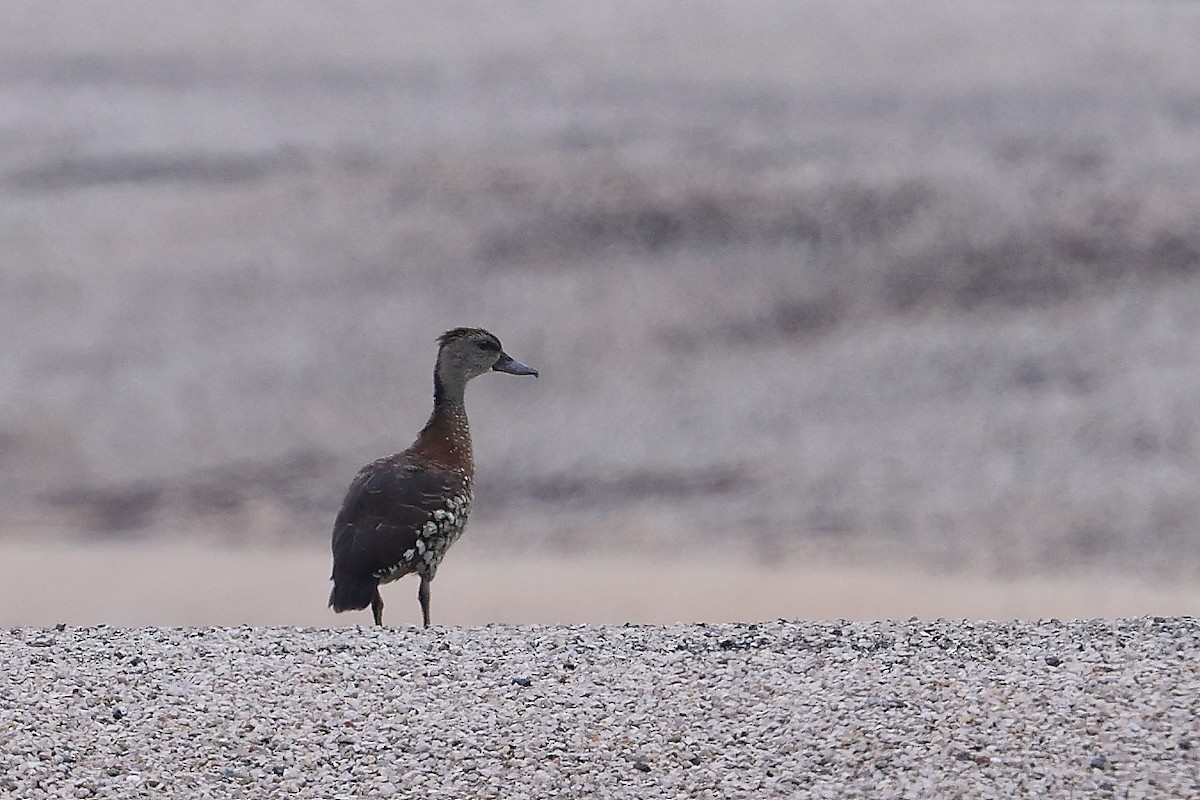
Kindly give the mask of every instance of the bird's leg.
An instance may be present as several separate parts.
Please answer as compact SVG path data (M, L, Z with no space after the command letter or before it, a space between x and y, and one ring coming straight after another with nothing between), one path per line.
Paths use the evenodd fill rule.
M384 603L377 586L371 601L371 608L374 618L375 625L379 626L383 626L383 615Z
M430 579L426 576L422 576L418 592L418 599L422 610L424 627L428 628L431 624L430 613Z

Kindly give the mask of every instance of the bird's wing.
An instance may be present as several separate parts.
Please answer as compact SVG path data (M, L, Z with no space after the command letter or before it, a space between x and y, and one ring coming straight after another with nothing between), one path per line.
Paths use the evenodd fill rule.
M379 460L361 469L354 478L335 521L332 540L335 574L340 566L360 578L391 568L405 560L405 554L415 546L420 530L433 516L434 511L445 508L446 498L464 491L463 478L455 473L432 469L399 456Z

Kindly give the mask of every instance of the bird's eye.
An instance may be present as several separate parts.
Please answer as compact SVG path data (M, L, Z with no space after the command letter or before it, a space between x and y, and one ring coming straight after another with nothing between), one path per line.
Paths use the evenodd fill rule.
M498 351L500 348L495 342L487 340L481 340L477 342L477 346L482 350Z

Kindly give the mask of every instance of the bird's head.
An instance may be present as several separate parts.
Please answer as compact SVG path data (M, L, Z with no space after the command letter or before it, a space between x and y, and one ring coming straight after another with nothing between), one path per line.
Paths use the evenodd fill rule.
M495 335L481 328L458 327L447 331L438 338L439 348L437 363L437 374L443 383L464 385L469 380L490 371L504 372L516 375L538 375L538 370L516 360L504 352L500 341Z

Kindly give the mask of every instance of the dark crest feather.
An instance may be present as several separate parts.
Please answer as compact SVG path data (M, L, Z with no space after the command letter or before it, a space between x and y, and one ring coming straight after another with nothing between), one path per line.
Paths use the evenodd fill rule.
M498 338L493 334L483 328L473 327L456 327L442 333L437 340L440 347L444 347L450 343L464 339L478 339L480 338L492 340L499 344Z
M492 336L488 332L481 328L469 327L456 327L442 333L437 340L438 344L442 346L459 339L480 335Z

